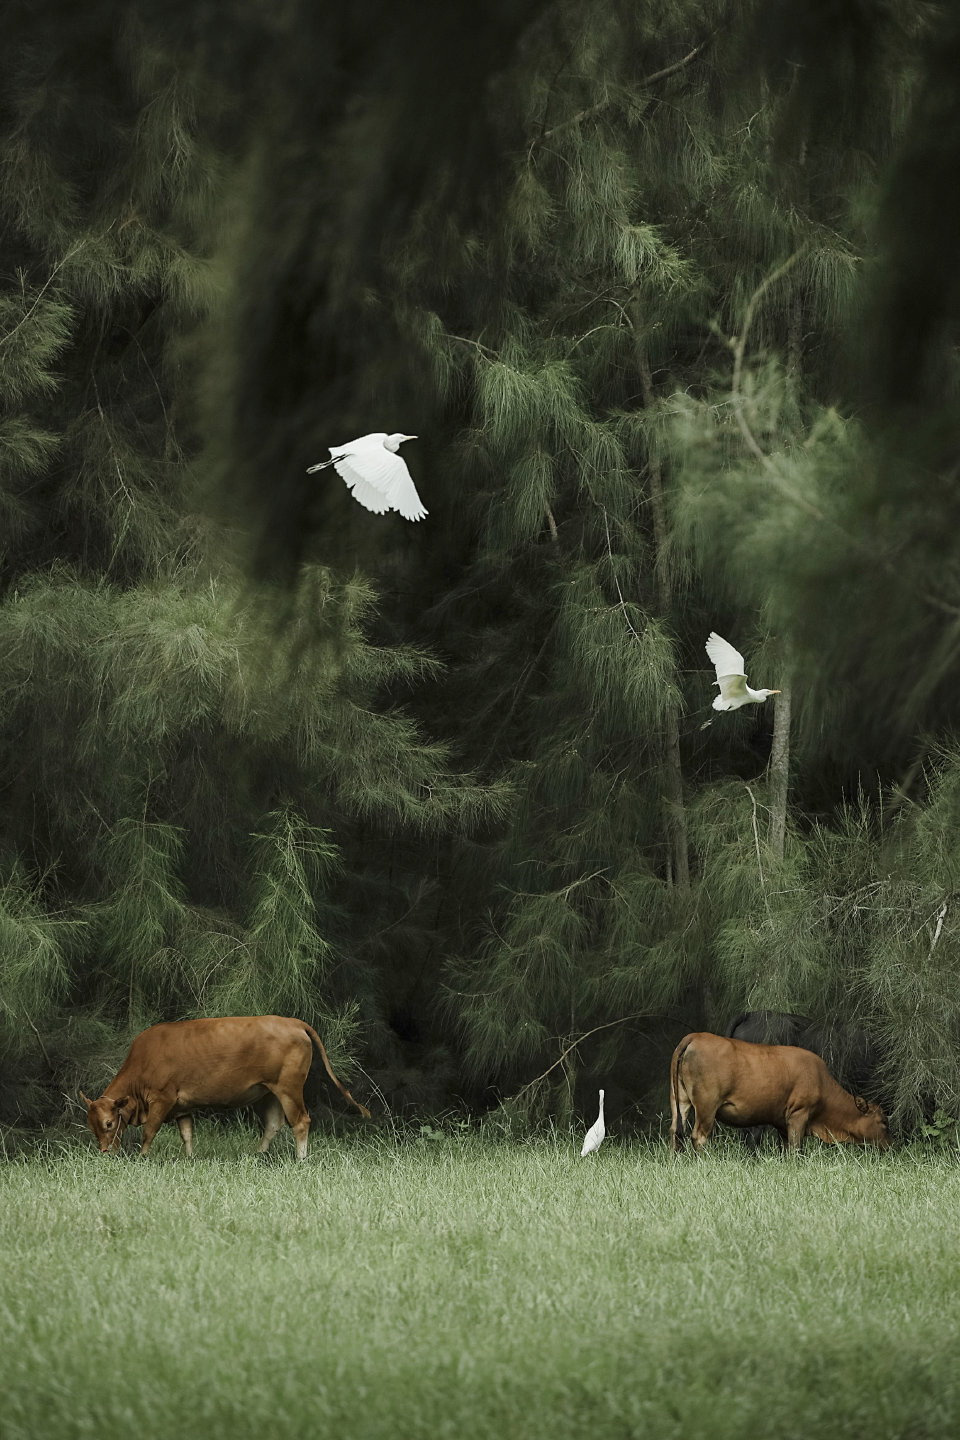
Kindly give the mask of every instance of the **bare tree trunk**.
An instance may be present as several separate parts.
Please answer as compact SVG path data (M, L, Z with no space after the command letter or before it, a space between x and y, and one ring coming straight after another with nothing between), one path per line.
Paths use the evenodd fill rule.
M770 780L770 814L768 832L768 841L771 851L781 861L784 855L789 777L791 705L791 684L789 670L785 667L779 694L775 703L774 730L769 764Z
M690 884L688 835L684 797L677 705L669 704L666 710L664 744L664 813L671 863L667 868L673 882L681 890L688 890ZM665 619L669 617L672 607L672 585L666 561L666 540L667 532L661 467L657 455L650 455L648 459L648 474L655 543L657 592L661 612ZM644 406L651 406L654 399L652 378L645 350L638 336L637 351Z
M780 687L781 692L776 701L773 737L769 764L770 782L770 810L768 832L768 843L773 854L780 860L784 857L789 779L791 708L791 677L789 661L784 664ZM788 324L787 357L787 378L795 400L799 393L802 371L803 349L803 304L801 295L795 294L790 301Z

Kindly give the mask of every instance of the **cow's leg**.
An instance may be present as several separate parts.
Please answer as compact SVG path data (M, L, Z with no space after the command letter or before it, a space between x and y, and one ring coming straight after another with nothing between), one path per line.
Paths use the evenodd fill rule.
M308 1135L310 1126L310 1116L304 1105L301 1088L299 1093L278 1086L270 1087L282 1108L284 1116L294 1132L297 1148L297 1159L306 1160Z
M706 1146L714 1127L716 1115L716 1110L705 1109L701 1111L696 1111L691 1137L696 1153L702 1153Z
M671 1124L669 1136L669 1148L674 1154L679 1153L683 1147L686 1123L690 1107L683 1092L678 1095L675 1091L674 1085L671 1084L670 1100L671 1104Z
M681 1090L679 1098L678 1115L677 1150L682 1149L685 1133L691 1116L696 1117L696 1113L692 1102L686 1092Z
M142 1123L142 1140L140 1154L146 1156L161 1125L167 1117L174 1102L161 1097L156 1097L151 1103L146 1117Z
M185 1149L186 1154L189 1159L192 1155L193 1120L190 1114L178 1117L177 1122L180 1133Z
M258 1153L266 1153L273 1138L281 1128L285 1119L283 1107L277 1097L273 1094L269 1094L256 1104L255 1108L261 1120L263 1131L258 1149Z
M681 1092L678 1105L671 1095L673 1114L670 1135L670 1149L675 1153L679 1153L683 1148L687 1125L691 1114L695 1115L693 1104L685 1094Z
M786 1116L786 1138L788 1151L795 1152L801 1149L810 1117L810 1113L808 1109L792 1112Z
M305 1160L307 1156L308 1138L310 1123L310 1115L303 1107L300 1116L292 1125L297 1145L297 1160Z

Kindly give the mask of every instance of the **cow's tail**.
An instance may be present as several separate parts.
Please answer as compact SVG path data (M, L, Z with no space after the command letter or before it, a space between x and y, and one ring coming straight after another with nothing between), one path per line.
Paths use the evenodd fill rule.
M683 1122L680 1109L680 1066L685 1052L693 1037L692 1032L680 1042L674 1051L671 1062L670 1081L671 1125L669 1142L671 1151L677 1153L683 1146Z
M304 1029L308 1033L319 1052L324 1066L330 1078L346 1099L357 1108L364 1117L370 1118L370 1111L363 1105L356 1101L350 1093L342 1084L333 1071L321 1039L317 1033L307 1022L301 1021Z

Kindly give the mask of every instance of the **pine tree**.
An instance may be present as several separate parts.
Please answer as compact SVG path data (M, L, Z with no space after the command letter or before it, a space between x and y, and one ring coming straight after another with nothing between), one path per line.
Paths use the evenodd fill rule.
M65 1056L107 1067L131 1030L165 1013L310 1005L346 1059L362 1033L367 1063L401 1071L410 1040L444 1085L461 1051L474 1082L563 1113L583 1064L611 1065L633 1015L720 1026L729 1009L761 1004L864 1023L886 1044L892 1100L902 1119L956 1103L952 814L955 650L951 214L930 179L956 149L952 16L921 4L651 4L443 5L410 15L373 0L337 12L296 1L277 13L186 5L120 13L112 0L75 12L53 1L24 9L0 110L0 175L7 215L0 314L0 510L4 523L0 645L9 692L0 727L4 782L0 916L9 929L2 1042L66 1084ZM305 475L325 446L371 429L417 431L413 462L430 521L372 523L334 478ZM713 717L708 630L731 635L779 706ZM899 392L884 332L901 337L913 368ZM906 234L911 204L931 216L921 245Z
M702 637L717 622L705 607L711 576L696 534L678 527L664 488L683 468L695 474L697 437L689 429L678 438L676 395L702 386L707 366L724 364L723 329L741 329L734 389L756 383L743 358L748 330L766 346L794 338L793 366L798 369L798 312L838 328L844 310L835 286L853 264L849 239L835 231L836 213L797 205L797 177L770 184L777 101L751 117L749 90L724 91L712 80L733 69L736 45L706 30L698 7L675 7L669 21L603 4L584 11L557 7L513 79L523 132L506 221L488 243L490 289L477 303L474 325L443 326L443 295L419 318L424 345L451 396L473 395L465 463L484 491L475 566L442 607L472 605L485 629L468 672L471 688L486 672L494 734L483 724L485 757L514 755L513 775L523 799L500 862L505 898L486 946L452 967L451 982L477 1067L528 1064L619 1013L664 1013L684 1003L698 963L711 996L709 949L694 957L687 942L685 774L704 760L691 722L680 737L680 654L702 654ZM737 432L750 462L761 442L741 415ZM784 424L807 402L792 382ZM703 550L723 532L702 516ZM774 835L786 830L785 788ZM786 775L786 734L780 734L781 772ZM503 624L504 593L517 620ZM743 597L765 616L760 594ZM491 591L488 611L473 596ZM691 412L711 413L690 396Z
M214 241L231 201L227 181L238 172L229 87L213 86L169 37L106 2L80 17L52 5L32 10L10 54L0 137L0 168L9 221L3 240L7 286L0 302L0 497L9 522L3 560L0 640L8 696L0 726L5 801L0 849L0 904L8 930L0 1038L17 1071L48 1085L47 1111L65 1085L96 1083L78 1067L109 1072L132 1033L155 1019L227 1010L298 1010L317 1022L346 1069L362 1015L369 1057L384 1053L388 1002L364 934L395 917L418 878L405 861L384 878L398 837L469 829L503 808L506 792L456 773L445 746L426 739L390 695L433 675L436 663L415 647L372 644L375 598L363 578L315 564L301 566L292 605L269 580L248 584L233 562L229 536L197 503L207 491L198 412L187 396L220 295ZM37 1108L37 1089L7 1098L8 1113Z
M466 227L425 197L374 310L418 337L459 438L449 455L455 493L434 517L466 572L433 606L431 633L455 661L446 701L450 728L483 767L505 763L522 799L492 867L491 933L450 963L451 1001L477 1069L505 1077L530 1069L612 1016L697 1003L716 1024L726 1003L853 1008L844 986L810 980L823 960L788 959L799 911L786 900L798 833L787 804L791 793L819 797L827 781L821 734L837 722L818 687L805 683L792 737L790 672L806 683L813 631L797 592L807 573L822 574L843 532L824 492L847 502L837 478L860 452L857 427L836 408L843 390L842 337L858 302L856 274L874 242L863 219L901 122L923 19L908 6L869 42L876 90L830 112L806 104L788 67L758 69L748 56L762 19L759 8L707 28L700 7L675 5L668 15L606 5L550 8L496 86L501 129L516 158L505 200ZM759 718L743 715L709 736L677 720L682 703L705 706L708 675L693 700L678 663L703 668L702 637L723 618L758 663L784 673L769 784L753 750ZM685 902L686 806L693 787L712 827L696 827L695 903L720 931L690 926ZM748 786L735 804L737 843L719 845L710 784L714 770L740 772ZM858 50L855 29L844 33L836 75ZM709 884L728 896L724 915L701 903ZM844 603L834 570L828 604ZM720 884L719 856L732 875Z

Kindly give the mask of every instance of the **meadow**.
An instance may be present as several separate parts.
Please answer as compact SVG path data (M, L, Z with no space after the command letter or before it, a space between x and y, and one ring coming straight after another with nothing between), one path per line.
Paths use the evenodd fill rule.
M308 1162L296 1164L287 1131L267 1162L250 1154L253 1132L200 1123L194 1160L183 1158L175 1128L165 1126L149 1160L96 1155L85 1138L47 1144L0 1161L0 1429L3 1440L131 1440L336 1437L340 1440L494 1440L762 1437L842 1436L914 1440L960 1433L960 1171L956 1149L909 1148L884 1155L809 1144L798 1158L719 1145L713 1154L671 1160L662 1144L609 1140L593 1158L579 1160L579 1135L511 1142L463 1132L313 1134Z

